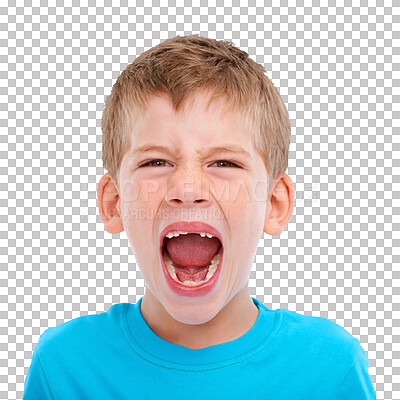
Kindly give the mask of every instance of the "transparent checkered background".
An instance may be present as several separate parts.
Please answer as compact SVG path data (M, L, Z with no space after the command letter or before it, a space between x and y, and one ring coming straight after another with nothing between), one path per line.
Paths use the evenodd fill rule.
M101 159L102 135L100 127L104 102L118 76L139 54L169 37L192 34L233 41L256 61L263 64L287 105L292 123L292 138L288 173L295 183L296 195L294 215L281 236L262 236L251 274L250 293L272 309L283 308L304 314L324 317L336 322L360 340L370 362L369 372L379 399L400 399L399 327L400 271L399 202L400 198L399 81L399 3L364 1L328 1L316 7L314 1L282 2L251 2L243 7L236 1L172 1L136 2L136 7L128 6L128 1L75 1L10 1L0 9L1 79L0 121L1 189L0 193L1 329L0 399L21 399L32 353L44 329L83 315L105 312L113 303L136 302L144 293L144 282L125 234L111 235L106 232L98 214L96 192L98 180L105 173Z

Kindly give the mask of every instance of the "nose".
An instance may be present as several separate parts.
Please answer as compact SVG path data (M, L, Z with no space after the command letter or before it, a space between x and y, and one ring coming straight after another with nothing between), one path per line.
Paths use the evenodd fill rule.
M192 171L176 171L172 177L168 180L167 187L167 191L165 199L168 204L172 206L188 206L199 205L206 206L210 204L210 194L202 177Z

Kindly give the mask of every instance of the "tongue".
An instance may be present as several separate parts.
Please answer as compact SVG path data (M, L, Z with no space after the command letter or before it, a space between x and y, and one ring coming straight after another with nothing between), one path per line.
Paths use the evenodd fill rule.
M166 240L166 247L170 257L175 266L186 268L190 267L198 268L207 266L210 264L213 257L218 251L221 245L219 239L215 237L211 238L203 237L196 233L190 233L167 239Z

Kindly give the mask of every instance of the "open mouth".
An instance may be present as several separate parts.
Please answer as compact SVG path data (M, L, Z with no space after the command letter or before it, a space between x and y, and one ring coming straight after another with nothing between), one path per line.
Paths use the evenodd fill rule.
M170 231L163 239L162 243L161 254L166 268L171 278L180 285L188 287L195 287L203 285L210 281L217 271L221 261L223 252L223 246L219 238L210 234L203 232L194 232Z

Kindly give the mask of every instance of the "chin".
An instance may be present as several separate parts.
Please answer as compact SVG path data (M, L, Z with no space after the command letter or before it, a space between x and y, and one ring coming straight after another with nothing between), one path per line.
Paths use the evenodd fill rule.
M214 304L206 303L202 305L194 305L189 303L183 297L180 301L172 301L168 304L163 302L163 306L170 316L175 320L181 323L191 325L199 325L207 323L211 320L218 314L222 307L218 307L218 304Z
M192 325L199 325L204 324L210 321L217 315L219 310L216 312L204 312L197 310L192 310L188 309L181 312L170 313L171 317L177 321L183 324Z

